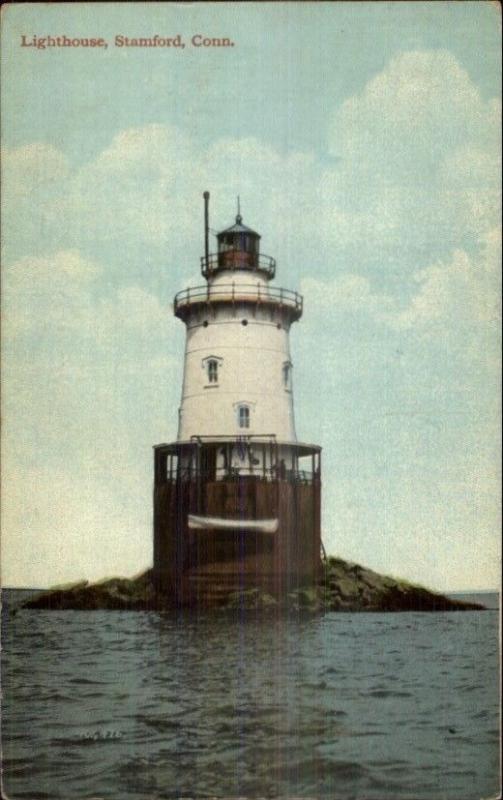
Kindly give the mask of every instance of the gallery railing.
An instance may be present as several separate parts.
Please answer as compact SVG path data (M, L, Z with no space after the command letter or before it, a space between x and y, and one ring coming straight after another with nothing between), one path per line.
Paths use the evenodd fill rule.
M276 467L262 469L258 468L254 470L248 467L217 468L213 470L199 469L187 466L175 469L167 469L162 475L159 482L164 483L187 482L196 481L200 479L206 482L233 482L237 481L254 482L271 482L279 480L293 483L312 484L320 481L320 473L306 470L293 470Z
M201 257L201 272L206 279L211 276L217 271L226 269L231 270L240 270L261 271L270 279L274 278L276 267L276 263L275 259L269 256L261 254L230 250Z
M193 304L208 304L220 302L238 303L243 302L253 302L259 304L272 304L294 310L298 314L302 314L303 302L303 296L294 291L282 288L265 286L258 284L249 284L231 283L229 284L221 284L191 287L181 291L174 297L174 312L177 316Z

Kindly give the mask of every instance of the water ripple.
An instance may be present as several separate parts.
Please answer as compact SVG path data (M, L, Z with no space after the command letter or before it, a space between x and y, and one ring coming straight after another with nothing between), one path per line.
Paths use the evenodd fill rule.
M152 613L19 611L4 627L3 702L4 783L8 797L38 799L174 800L178 798L212 798L339 800L436 800L440 787L443 800L472 800L498 792L498 612L463 614L332 614L308 622L251 620L244 624L227 619L179 617Z

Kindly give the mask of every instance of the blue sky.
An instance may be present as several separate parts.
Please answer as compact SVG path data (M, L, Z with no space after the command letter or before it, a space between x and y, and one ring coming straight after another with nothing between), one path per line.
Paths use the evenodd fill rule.
M262 249L278 259L277 284L303 292L306 312L291 334L298 438L323 445L323 536L328 552L446 590L496 587L500 570L498 494L500 171L500 11L497 3L118 4L20 4L3 13L3 580L6 585L33 585L138 572L151 562L151 444L174 439L181 386L184 327L171 314L172 295L189 284L200 284L199 259L203 249L201 191L211 190L211 227L218 230L232 222L239 193L245 222L262 234ZM20 38L34 36L104 37L110 46L99 50L20 48ZM183 36L185 50L115 48L114 35L149 36ZM189 39L195 34L233 38L234 48L192 48Z

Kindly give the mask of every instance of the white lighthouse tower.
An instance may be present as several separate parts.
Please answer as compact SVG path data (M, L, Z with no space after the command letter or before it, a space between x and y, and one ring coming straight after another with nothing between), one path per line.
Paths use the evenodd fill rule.
M155 447L154 526L154 571L160 590L175 594L181 603L217 604L223 591L255 585L277 593L315 578L320 564L320 447L298 443L295 430L289 330L302 314L302 298L297 292L271 285L277 267L273 258L260 253L260 235L243 224L239 210L234 224L217 235L217 253L208 253L208 209L209 193L205 192L205 254L200 263L206 284L176 294L173 313L186 324L186 344L177 442Z

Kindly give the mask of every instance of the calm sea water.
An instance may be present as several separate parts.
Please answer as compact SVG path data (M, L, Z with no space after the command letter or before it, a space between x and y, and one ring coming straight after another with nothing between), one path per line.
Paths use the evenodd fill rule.
M219 616L194 618L147 613L20 610L14 615L5 608L3 631L3 738L4 792L11 798L151 800L158 798L361 798L365 800L395 798L473 800L497 795L499 786L499 730L498 611L455 613L331 614L315 619L281 621Z

